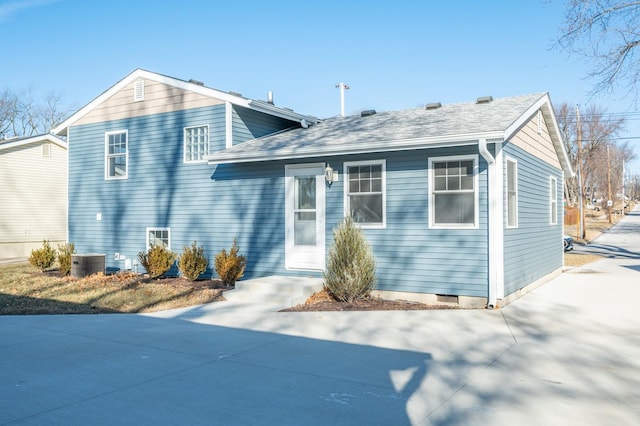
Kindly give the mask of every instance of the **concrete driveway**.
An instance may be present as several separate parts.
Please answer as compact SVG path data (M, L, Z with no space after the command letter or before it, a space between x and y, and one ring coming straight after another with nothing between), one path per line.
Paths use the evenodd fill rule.
M637 304L640 299L640 211L636 210L596 242L624 253L567 272L501 310L284 313L273 312L269 306L244 305L222 302L150 315L39 316L0 316L0 425L90 424L94 425L135 424L173 425L178 424L289 424L444 425L455 424L530 425L571 424L604 425L640 425L640 316Z

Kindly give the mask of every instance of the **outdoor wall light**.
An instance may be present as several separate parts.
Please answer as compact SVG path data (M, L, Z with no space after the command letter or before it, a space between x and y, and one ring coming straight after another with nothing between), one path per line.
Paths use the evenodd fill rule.
M325 178L327 185L331 186L332 183L338 180L338 172L333 169L328 163L325 169Z

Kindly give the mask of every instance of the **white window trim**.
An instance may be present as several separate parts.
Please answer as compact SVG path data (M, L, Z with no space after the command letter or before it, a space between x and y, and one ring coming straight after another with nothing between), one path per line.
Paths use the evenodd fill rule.
M479 229L479 170L478 155L473 155L446 156L438 157L430 157L428 161L428 180L429 202L429 228L436 229ZM434 210L435 206L434 197L435 197L433 185L434 181L434 170L433 163L449 161L464 161L473 160L474 205L474 224L438 224L434 223L435 214Z
M128 179L129 157L129 142L128 131L129 130L125 129L120 130L105 132L105 159L105 180L119 180ZM109 176L109 140L109 136L115 134L120 134L124 133L126 137L126 148L125 157L126 165L125 172L124 176Z
M147 227L146 230L146 251L149 251L150 248L149 235L151 231L167 231L168 233L168 247L167 245L168 250L171 250L171 229L168 227Z
M358 226L364 229L382 229L386 228L386 220L387 216L386 209L386 162L385 158L380 160L359 161L347 162L343 163L344 189L343 205L344 207L344 216L347 217L350 213L350 206L349 191L348 187L349 183L348 167L352 166L373 165L381 165L381 177L382 199L382 223L358 223Z
M196 163L205 163L208 161L204 158L211 153L211 139L210 128L209 124L199 124L201 125L188 126L183 128L183 163L195 164ZM209 145L209 152L200 160L187 160L187 131L190 129L199 128L201 127L207 127L207 135L209 139L208 141Z
M514 159L506 156L505 165L505 197L506 213L505 217L506 221L506 227L510 229L518 228L519 222L519 211L518 207L519 201L518 174L518 162ZM514 167L515 175L515 224L510 226L509 222L509 192L508 188L509 182L508 175L509 163L513 163Z
M557 179L553 176L551 176L550 178L549 197L550 206L549 204L550 211L550 225L558 225L558 207L557 192L558 194L557 187ZM553 196L555 191L555 197Z

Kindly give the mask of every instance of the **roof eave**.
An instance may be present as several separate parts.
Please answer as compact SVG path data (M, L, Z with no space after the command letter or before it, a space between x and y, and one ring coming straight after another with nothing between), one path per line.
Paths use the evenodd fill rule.
M38 142L43 141L47 141L55 144L65 149L67 148L67 142L64 140L54 135L48 134L40 135L24 138L11 142L4 143L0 144L0 150L7 149Z
M504 132L486 132L477 134L453 135L446 137L436 137L412 139L396 142L395 146L390 146L389 141L379 141L362 145L350 144L344 147L329 146L324 149L296 149L279 153L262 152L243 155L231 153L226 155L224 150L210 155L207 159L209 165L260 162L297 159L328 156L354 155L381 152L394 152L421 149L442 148L477 144L480 139L485 139L491 142L504 141Z

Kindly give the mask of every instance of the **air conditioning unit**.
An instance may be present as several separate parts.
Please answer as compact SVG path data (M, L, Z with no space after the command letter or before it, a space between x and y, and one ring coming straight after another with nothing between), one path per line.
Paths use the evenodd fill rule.
M106 254L90 254L72 254L71 276L75 278L81 278L98 273L105 273L106 259Z

